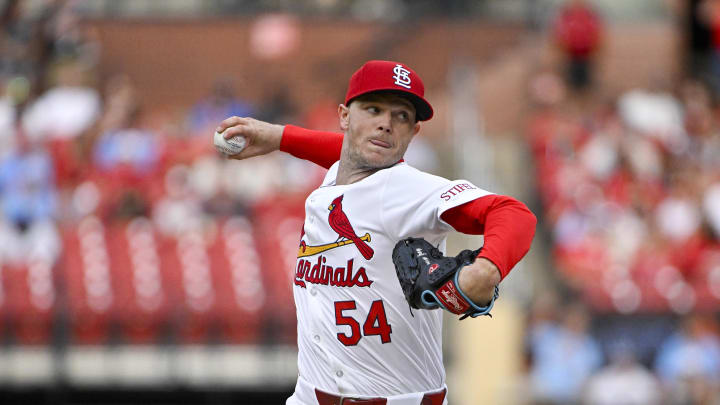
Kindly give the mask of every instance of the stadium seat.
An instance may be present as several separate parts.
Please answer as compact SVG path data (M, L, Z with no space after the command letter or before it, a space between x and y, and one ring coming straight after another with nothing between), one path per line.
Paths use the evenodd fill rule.
M260 252L274 252L270 254L263 254L262 261L264 282L267 288L267 300L274 305L268 308L265 330L275 331L267 335L266 339L275 339L281 343L291 343L295 341L296 331L296 322L293 292L293 284L299 244L303 225L304 211L304 205L297 200L290 198L268 198L254 206L254 219L256 243Z
M211 259L207 249L206 236L200 231L186 233L178 237L164 237L161 243L161 249L163 260L161 265L162 275L167 281L171 303L173 322L176 338L182 343L200 343L207 342L210 338L217 321L217 293L211 267Z
M53 318L56 309L57 295L54 283L53 265L46 262L38 261L32 263L3 267L3 276L7 293L8 324L16 342L25 345L44 345L51 342Z
M64 231L64 239L65 253L63 263L64 276L67 298L70 338L71 342L79 344L95 344L106 343L110 336L110 323L115 301L111 269L114 252L111 250L113 246L104 225L97 217L90 216L81 220L77 227L72 226Z
M264 285L262 268L253 236L253 227L247 219L242 217L233 217L221 224L218 237L211 248L211 254L214 273L217 280L218 306L222 338L230 343L258 343L261 322L268 307L266 286Z
M150 221L146 218L138 217L126 223L118 224L111 229L112 239L115 246L112 257L113 279L115 279L117 310L114 317L118 325L121 340L136 344L156 342L162 329L168 322L169 310L166 289L161 270L161 258L158 246L157 236Z

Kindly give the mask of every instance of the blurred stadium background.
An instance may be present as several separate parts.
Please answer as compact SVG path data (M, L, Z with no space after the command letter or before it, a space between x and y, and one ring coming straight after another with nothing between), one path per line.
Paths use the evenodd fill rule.
M341 102L349 75L367 59L402 60L422 74L437 114L412 144L406 159L418 167L450 178L467 178L482 187L526 201L540 220L533 249L506 280L493 319L446 323L446 356L452 404L720 404L720 138L717 103L720 89L720 1L716 0L473 0L85 0L1 0L0 11L0 404L281 404L292 391L296 377L295 318L291 287L304 198L320 181L323 170L279 153L243 162L224 160L212 150L210 137L218 121L232 114L337 131L336 105ZM454 236L450 253L480 241Z

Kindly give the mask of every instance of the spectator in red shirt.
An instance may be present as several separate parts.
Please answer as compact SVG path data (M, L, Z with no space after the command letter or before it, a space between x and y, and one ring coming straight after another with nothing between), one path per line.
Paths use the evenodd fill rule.
M585 0L568 0L561 8L553 23L553 33L555 42L562 52L566 62L566 71L568 84L572 89L579 90L587 89L592 83L593 63L601 44L602 34L602 21L591 5Z

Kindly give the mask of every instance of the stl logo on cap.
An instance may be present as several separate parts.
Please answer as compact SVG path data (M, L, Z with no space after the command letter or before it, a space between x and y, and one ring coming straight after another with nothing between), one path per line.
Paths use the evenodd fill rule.
M430 104L424 97L425 88L423 82L414 70L399 62L395 61L370 60L353 73L350 79L345 99L346 107L356 98L362 95L374 92L389 91L407 98L412 103L416 110L416 120L421 121L429 120L434 114Z
M394 73L393 77L395 80L394 84L410 89L411 80L409 74L410 76L410 71L405 68L400 64L398 64L394 67L393 72Z

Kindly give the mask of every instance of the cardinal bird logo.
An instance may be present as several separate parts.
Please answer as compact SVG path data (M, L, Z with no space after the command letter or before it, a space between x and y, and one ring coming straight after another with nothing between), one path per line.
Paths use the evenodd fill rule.
M368 260L372 258L374 254L373 250L365 241L366 238L362 238L357 235L345 213L343 211L342 206L343 194L334 199L328 207L329 211L328 221L330 226L339 236L336 243L341 241L343 239L350 241L356 246L364 258Z

